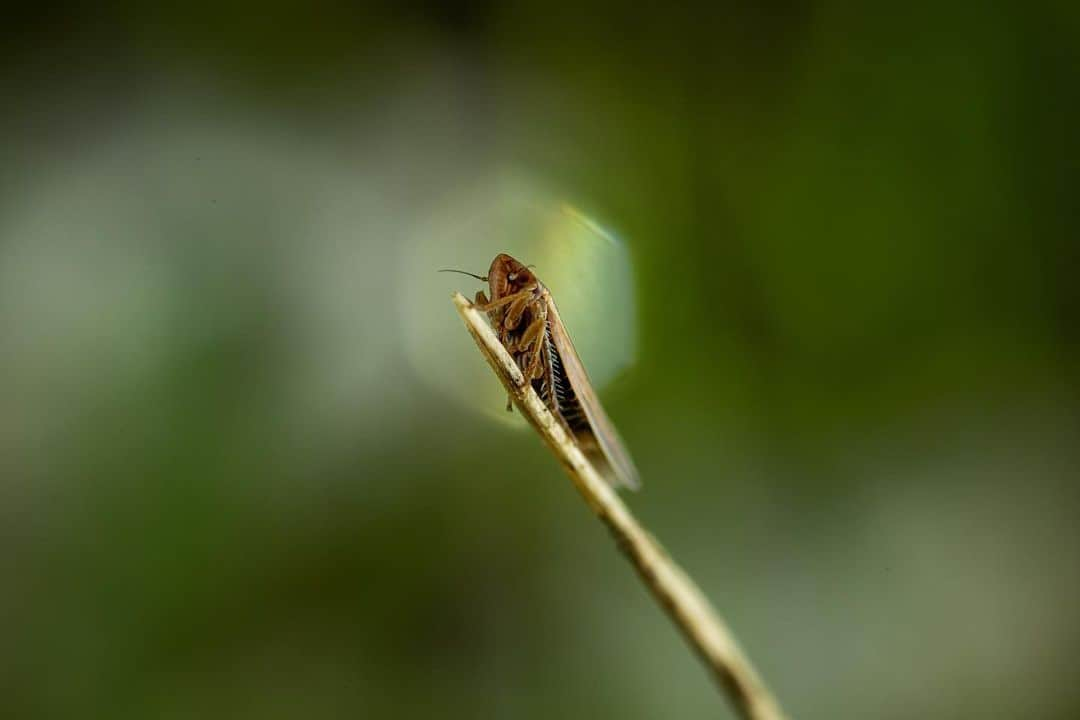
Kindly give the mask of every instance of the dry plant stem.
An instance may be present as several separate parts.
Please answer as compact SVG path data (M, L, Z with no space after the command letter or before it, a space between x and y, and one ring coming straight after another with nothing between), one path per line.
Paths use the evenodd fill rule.
M578 490L595 513L605 523L651 593L711 670L741 716L750 720L781 720L785 717L778 703L741 650L730 632L693 581L681 570L656 541L638 522L617 494L588 461L580 449L550 412L526 380L489 325L485 314L456 292L452 298L469 331L522 414L531 423L566 469Z

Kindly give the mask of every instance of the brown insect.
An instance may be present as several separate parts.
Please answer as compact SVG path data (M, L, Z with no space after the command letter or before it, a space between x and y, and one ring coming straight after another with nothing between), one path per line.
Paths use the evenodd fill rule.
M502 253L494 257L486 277L457 270L446 270L472 276L489 284L491 300L481 291L476 293L475 302L479 309L486 311L501 341L547 407L577 442L589 459L613 485L636 489L640 486L639 475L614 426L603 409L565 327L549 291L529 268L510 256ZM508 397L507 410L513 410Z

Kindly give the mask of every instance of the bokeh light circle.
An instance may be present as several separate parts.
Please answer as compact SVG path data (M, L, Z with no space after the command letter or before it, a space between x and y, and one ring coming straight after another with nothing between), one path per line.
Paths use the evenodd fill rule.
M595 387L599 388L633 363L636 347L636 319L631 255L620 240L572 204L534 182L516 176L494 175L447 195L409 234L398 284L407 355L413 367L428 387L448 398L503 419L517 417L505 411L505 397L453 309L449 296L456 290L470 298L487 284L463 275L436 272L442 268L456 268L484 276L494 255L504 251L531 266L551 292Z

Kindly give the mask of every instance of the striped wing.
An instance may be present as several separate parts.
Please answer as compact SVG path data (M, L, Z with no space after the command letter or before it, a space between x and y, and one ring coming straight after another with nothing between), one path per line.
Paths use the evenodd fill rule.
M544 288L548 310L548 339L552 346L550 359L554 393L558 402L560 412L584 452L614 486L622 486L637 490L640 486L640 476L616 429L604 410L574 346L567 332L549 292Z

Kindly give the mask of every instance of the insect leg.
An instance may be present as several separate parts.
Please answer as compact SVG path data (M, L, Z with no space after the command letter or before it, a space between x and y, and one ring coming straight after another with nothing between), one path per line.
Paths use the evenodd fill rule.
M508 329L515 329L520 323L523 314L526 308L530 305L532 298L526 295L519 298L509 305L506 311L503 325Z
M519 347L523 353L532 345L532 351L525 373L526 377L530 379L538 379L544 376L545 368L544 344L541 340L546 327L547 317L546 306L541 302L536 302L532 307L532 320L530 324L522 334Z
M521 350L528 350L541 337L545 327L545 323L542 318L535 318L522 333L516 346Z
M530 379L539 379L543 377L544 373L544 367L543 358L541 350L538 348L533 354L528 367L524 374Z
M486 312L499 308L517 301L519 298L533 293L533 287L528 287L520 291L486 303L477 303L477 309ZM479 301L479 293L477 298Z

